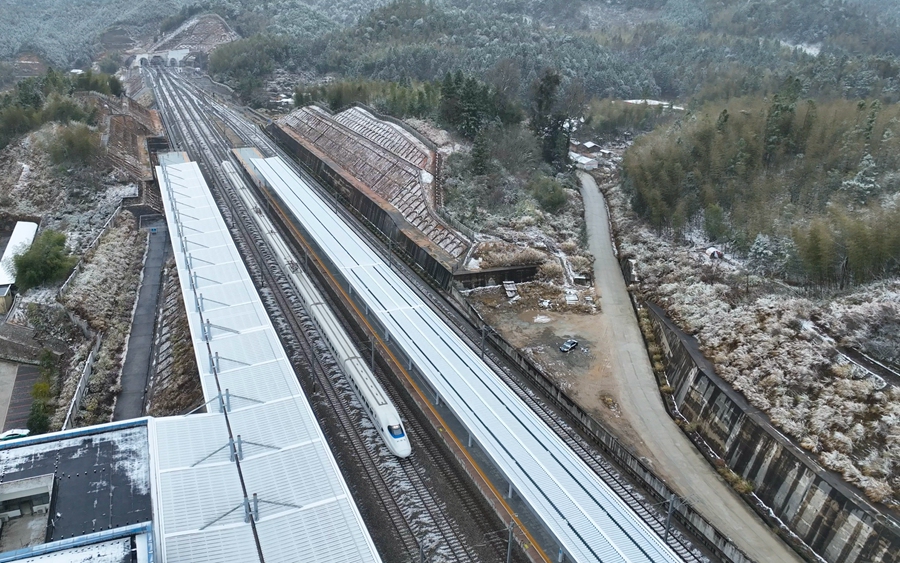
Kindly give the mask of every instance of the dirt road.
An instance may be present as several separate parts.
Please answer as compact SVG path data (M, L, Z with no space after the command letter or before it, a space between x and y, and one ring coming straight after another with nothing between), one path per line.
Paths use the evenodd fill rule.
M666 479L671 487L692 501L694 506L751 557L760 563L777 562L801 562L800 558L770 530L719 476L674 423L664 408L618 263L612 248L606 203L594 179L588 174L580 172L581 190L584 202L590 251L594 254L595 284L601 296L602 314L597 316L597 343L610 363L612 377L617 379L618 399L622 418L643 441L634 447L644 453L657 473Z

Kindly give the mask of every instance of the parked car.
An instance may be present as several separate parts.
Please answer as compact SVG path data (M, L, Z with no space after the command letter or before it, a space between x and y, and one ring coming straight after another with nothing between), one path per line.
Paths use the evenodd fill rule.
M559 348L561 352L566 353L578 347L579 343L577 340L569 339L562 344Z
M12 429L7 431L0 434L0 441L4 441L11 440L19 438L27 437L31 432L27 429Z

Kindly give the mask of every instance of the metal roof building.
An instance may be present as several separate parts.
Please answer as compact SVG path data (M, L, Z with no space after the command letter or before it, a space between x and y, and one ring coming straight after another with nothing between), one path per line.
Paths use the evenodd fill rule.
M365 305L367 318L404 361L404 367L421 376L451 410L518 493L551 532L568 559L584 563L673 563L682 560L573 452L524 404L421 298L322 200L320 196L279 158L253 159L250 163L293 216L292 222L312 241L320 254L334 269L357 302Z
M38 227L36 223L19 221L15 226L5 250L0 261L0 286L8 286L15 283L15 273L13 265L14 256L20 254L28 249L34 240Z
M166 563L215 561L318 562L376 562L381 561L237 249L196 163L180 163L176 159L162 159L157 171L203 389L210 413L154 420L150 438L156 458L153 489L156 513L157 552Z
M151 472L151 456L148 437L148 418L121 422L0 442L0 562L12 561L65 563L122 563L132 561L131 537L136 541L136 563L153 563L152 546L148 540L153 510L150 490Z

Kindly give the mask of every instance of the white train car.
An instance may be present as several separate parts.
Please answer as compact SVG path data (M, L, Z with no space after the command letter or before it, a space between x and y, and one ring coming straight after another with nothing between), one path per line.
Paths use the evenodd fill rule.
M275 256L283 270L291 279L306 309L339 365L363 408L391 453L403 459L411 454L411 444L397 410L363 358L359 354L358 350L329 307L323 300L318 290L300 269L288 247L277 233L272 223L259 211L252 213L260 230L266 237ZM254 196L247 189L231 162L223 162L223 169L237 190L249 210L258 209Z
M364 359L360 357L355 346L338 322L330 308L322 302L318 290L311 284L306 276L302 275L298 289L313 320L340 365L363 408L375 425L378 432L392 453L400 457L408 457L411 452L411 446L398 412L373 374Z

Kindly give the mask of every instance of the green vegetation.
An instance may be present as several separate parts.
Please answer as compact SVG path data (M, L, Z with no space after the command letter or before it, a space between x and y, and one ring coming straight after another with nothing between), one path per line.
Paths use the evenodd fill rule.
M100 69L104 74L112 75L118 71L122 64L122 54L116 51L116 52L109 53L102 58L98 63Z
M543 72L541 77L532 87L533 92L529 115L531 127L541 144L543 160L562 170L568 162L568 149L570 140L569 117L561 106L559 96L561 77L557 71L548 69Z
M286 62L288 43L287 37L267 35L257 35L220 46L210 55L209 66L210 73L232 85L244 101L259 106L265 103L268 97L263 87L265 77L272 72L276 64Z
M543 210L551 214L556 213L564 206L567 200L565 192L561 184L552 178L540 175L535 177L528 183L527 188Z
M712 104L638 140L625 156L624 170L634 209L659 230L672 232L676 237L692 226L701 224L710 240L732 242L735 248L755 256L769 271L817 285L841 285L861 283L896 273L900 267L900 235L896 229L900 216L896 208L882 201L900 190L900 137L895 130L900 119L900 107L873 101L800 101L801 85L797 80L788 80L770 102L757 98L735 99L724 105Z
M16 283L21 291L47 283L63 280L75 264L76 258L70 255L66 247L66 238L65 234L52 230L45 230L37 236L29 249L25 252L14 257L14 263L16 271Z
M96 73L89 71L77 76L57 71L51 68L44 75L22 80L16 84L14 88L0 95L0 150L17 137L36 129L46 123L55 121L62 123L77 122L92 123L95 116L93 110L89 111L76 99L71 96L76 92L91 91L109 95L120 95L122 91L122 84L116 77L102 73Z
M641 132L649 132L659 125L670 122L675 116L672 110L663 105L655 105L626 103L620 100L593 98L587 105L585 112L585 121L579 128L580 136L584 137L609 138L614 139L626 133Z
M34 400L31 405L27 422L27 427L33 435L42 434L48 432L50 428L50 423L48 410L48 406L43 401Z
M56 164L65 164L88 165L96 158L100 151L99 135L84 124L78 123L63 127L49 144L48 151L52 161Z
M195 4L190 6L182 6L179 12L163 19L159 25L159 33L164 34L173 31L190 18L206 9L206 5Z
M55 397L56 382L58 378L58 359L50 350L44 349L41 354L39 366L39 377L32 389L33 400L27 421L27 428L34 434L42 434L50 431L50 414L52 414Z
M410 117L428 117L434 114L440 99L440 89L433 83L412 83L405 85L392 82L363 80L344 80L321 85L309 86L298 86L295 91L294 104L299 107L315 103L324 105L334 111L338 111L356 102L368 105L379 111L401 118Z
M441 86L441 95L439 109L439 120L445 125L457 131L468 139L473 140L487 124L510 125L522 121L522 110L499 88L493 87L478 80L473 76L465 76L460 70L453 75L446 73Z
M5 63L0 63L0 89L4 88L8 85L13 83L15 79L15 70L13 66L9 64Z

